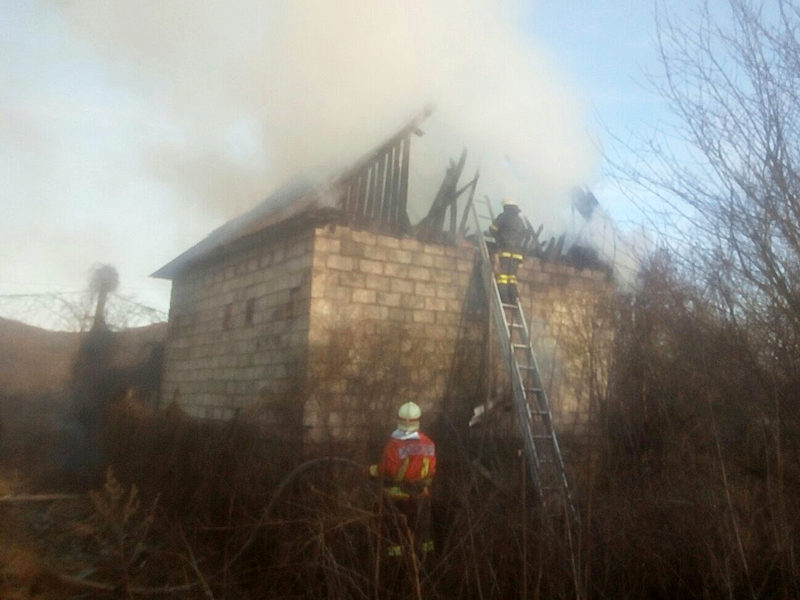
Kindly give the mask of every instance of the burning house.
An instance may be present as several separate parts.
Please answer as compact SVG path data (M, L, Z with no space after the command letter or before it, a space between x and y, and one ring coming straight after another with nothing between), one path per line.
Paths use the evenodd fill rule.
M401 400L414 399L430 412L439 410L453 383L455 359L466 339L479 349L486 345L485 317L477 317L482 302L469 214L471 204L477 201L478 174L462 183L466 152L452 161L425 217L413 225L408 215L410 150L414 137L420 134L418 118L348 169L327 177L300 177L288 183L252 210L230 221L153 274L173 282L161 393L161 405L177 402L187 413L200 418L228 419L243 411L256 411L281 424L290 424L315 435L323 431L345 437L378 418L389 418L391 407ZM583 318L610 287L608 269L583 252L571 263L563 238L540 243L538 234L528 223L527 258L519 274L521 296L535 333L540 359L548 375L556 418L566 422L582 410L587 391L569 383L573 366L560 341L581 327Z

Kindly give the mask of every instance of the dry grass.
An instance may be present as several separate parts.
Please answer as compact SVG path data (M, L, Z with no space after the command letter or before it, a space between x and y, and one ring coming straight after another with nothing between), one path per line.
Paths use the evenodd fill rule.
M394 572L382 553L379 492L351 462L324 460L334 446L312 447L289 435L277 440L254 419L242 418L226 423L205 423L189 419L174 407L157 412L130 401L119 404L106 416L103 440L105 458L114 470L83 503L33 510L0 508L0 590L3 598L134 597L167 585L175 598L477 598L576 598L564 523L532 510L512 438L467 433L459 416L426 425L436 442L441 463L433 497L435 557ZM707 312L681 287L660 277L638 296L603 307L615 322L614 353L608 361L586 356L593 420L579 435L563 440L581 517L579 586L582 598L800 598L800 575L795 557L800 519L798 446L800 441L793 388L785 383L773 385L747 338ZM465 382L466 373L481 371L460 364L458 401L466 405L479 403L485 393L480 380ZM335 453L363 464L373 457L363 441L355 446L336 445ZM5 461L18 469L28 461L46 460L47 452L24 451L24 444ZM366 400L388 397L377 378L351 376L350 381L364 381ZM99 582L92 591L73 580L53 579L54 571ZM497 473L492 482L473 467L476 456ZM364 439L382 439L387 428L377 425ZM397 385L382 360L385 385ZM7 488L23 489L13 479Z

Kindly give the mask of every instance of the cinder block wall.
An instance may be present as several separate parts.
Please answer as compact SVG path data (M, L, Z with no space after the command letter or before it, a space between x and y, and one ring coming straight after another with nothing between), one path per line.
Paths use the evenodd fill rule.
M355 230L342 226L328 226L316 229L312 275L309 340L310 348L310 375L320 379L305 407L304 423L314 437L350 438L378 423L391 426L398 401L414 400L428 410L438 406L443 395L455 345L463 301L473 268L472 246L454 247L428 244Z
M589 419L591 393L601 393L606 381L607 365L613 339L613 332L603 305L613 293L613 285L608 274L603 271L586 269L578 270L570 266L527 258L518 273L520 295L525 314L530 326L540 372L550 400L555 422L563 430L573 427L580 429Z
M475 250L471 244L449 247L367 233L340 226L329 226L316 229L312 273L309 340L311 372L327 383L316 390L305 408L305 424L309 431L347 438L379 419L391 426L396 405L405 400L418 401L426 412L436 411L445 392L467 294L475 266ZM583 418L588 390L577 379L584 376L584 365L576 359L587 319L594 315L597 301L612 289L604 273L527 259L518 275L527 318L531 320L540 363L556 417L562 423ZM389 361L400 370L400 381L390 382L380 376ZM350 375L357 372L361 379L355 386ZM397 339L403 339L398 352Z
M299 418L314 438L336 437L347 438L384 422L390 428L398 402L417 400L430 415L440 409L447 384L467 294L474 281L475 251L469 242L455 248L357 231L341 225L327 225L288 234L189 269L173 282L161 404L177 401L189 414L202 418L227 419L243 408L257 405L279 424L288 417ZM598 302L612 289L604 273L527 259L518 275L527 318L532 320L540 366L558 421L563 424L583 419L589 392L584 350L604 335L592 329ZM286 392L302 383L306 406L296 406L298 395ZM473 339L482 339L481 323L472 323Z
M173 281L161 398L162 405L176 401L191 415L203 418L227 419L259 398L282 392L290 382L303 376L308 335L313 239L313 230L305 229L273 240L257 248L246 249L192 268Z

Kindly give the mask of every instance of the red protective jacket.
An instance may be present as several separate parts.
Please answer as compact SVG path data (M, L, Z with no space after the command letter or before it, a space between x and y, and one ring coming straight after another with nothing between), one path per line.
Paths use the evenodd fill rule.
M435 476L436 468L435 443L423 433L419 433L419 439L401 439L393 438L386 444L381 462L373 467L373 476L384 478L387 482L406 483L428 482Z

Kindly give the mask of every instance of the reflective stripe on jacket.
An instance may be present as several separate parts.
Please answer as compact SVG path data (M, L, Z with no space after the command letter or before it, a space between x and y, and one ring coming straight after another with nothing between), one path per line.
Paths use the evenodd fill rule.
M418 437L407 439L391 438L384 450L381 462L373 467L372 475L384 478L387 485L398 484L390 487L397 487L407 498L409 494L424 493L426 488L425 484L433 478L436 472L435 443L425 434L419 433ZM407 485L409 484L424 484L422 485Z

